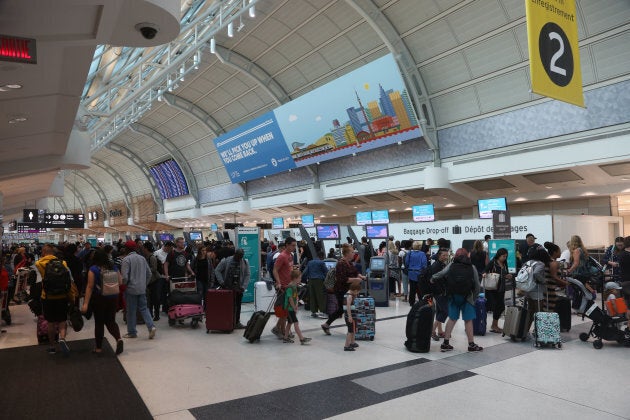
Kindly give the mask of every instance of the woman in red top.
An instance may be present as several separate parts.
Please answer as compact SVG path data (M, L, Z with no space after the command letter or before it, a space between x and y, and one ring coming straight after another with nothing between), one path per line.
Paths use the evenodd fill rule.
M330 327L333 321L342 316L344 312L343 307L344 295L348 292L350 284L356 281L360 282L366 278L365 276L359 273L356 267L352 262L354 257L354 250L350 244L343 244L342 249L342 257L337 264L335 269L336 279L334 290L338 303L338 307L337 311L330 315L328 319L321 327L326 335L330 335Z

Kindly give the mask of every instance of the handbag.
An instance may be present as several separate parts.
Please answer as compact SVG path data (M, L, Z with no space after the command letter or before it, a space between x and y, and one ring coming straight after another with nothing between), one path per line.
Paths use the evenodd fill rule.
M495 272L490 272L492 273L486 273L486 275L483 280L483 286L485 290L497 290L498 288L499 283L501 275L500 274Z
M83 317L78 307L70 303L68 311L68 320L72 327L75 332L81 331L84 325Z

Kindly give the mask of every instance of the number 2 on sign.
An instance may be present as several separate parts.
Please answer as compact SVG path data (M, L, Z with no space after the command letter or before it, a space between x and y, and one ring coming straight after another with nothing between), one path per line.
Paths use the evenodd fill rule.
M557 60L561 58L564 53L564 45L562 37L556 32L549 32L549 39L558 41L559 45L559 48L551 58L550 65L550 71L557 73L563 76L566 76L566 70L556 65Z

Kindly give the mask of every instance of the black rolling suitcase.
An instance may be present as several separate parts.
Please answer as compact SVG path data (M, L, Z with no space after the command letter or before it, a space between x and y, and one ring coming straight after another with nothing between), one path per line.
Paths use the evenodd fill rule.
M432 298L424 300L420 300L413 305L407 317L406 330L407 339L404 344L407 349L412 352L425 353L429 352L431 343L431 336L433 327L435 310Z
M270 302L269 306L266 309L268 310L260 310L253 313L252 316L248 322L244 331L243 337L251 343L256 342L254 341L259 340L266 325L272 313L276 299L277 299L277 292L274 298Z
M555 312L558 313L560 320L560 326L561 332L570 332L572 320L571 317L572 304L570 298L562 296L558 296L555 306Z

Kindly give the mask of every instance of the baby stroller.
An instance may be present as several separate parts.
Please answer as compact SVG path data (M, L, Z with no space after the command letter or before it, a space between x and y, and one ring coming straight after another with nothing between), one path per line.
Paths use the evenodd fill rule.
M580 306L577 311L582 314L584 319L585 316L594 321L588 333L581 333L579 337L581 341L587 342L590 337L594 337L593 347L600 350L603 346L603 340L610 341L616 341L620 344L624 343L625 333L620 329L618 324L625 321L625 317L612 317L605 313L595 302L595 294L590 292L583 283L578 280L571 278L565 278L574 288L579 289L582 293L582 298Z

